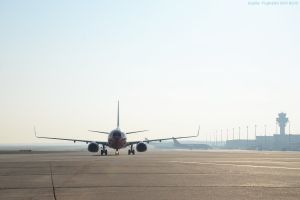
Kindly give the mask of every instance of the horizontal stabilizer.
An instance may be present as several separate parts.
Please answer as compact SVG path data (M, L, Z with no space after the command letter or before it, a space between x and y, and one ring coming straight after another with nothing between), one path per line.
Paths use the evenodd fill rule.
M97 131L93 130L89 130L87 131L93 132L107 134L109 134L109 132Z
M138 130L140 131L136 131L126 132L126 134L131 134L136 133L149 131L147 130Z

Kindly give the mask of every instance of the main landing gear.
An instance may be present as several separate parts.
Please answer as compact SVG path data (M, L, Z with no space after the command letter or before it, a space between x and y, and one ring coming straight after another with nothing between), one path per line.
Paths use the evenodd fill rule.
M107 154L107 150L101 150L101 156L105 155L106 157L108 153Z
M106 157L108 153L107 152L107 148L106 150L104 144L101 150L101 156L105 155Z
M133 145L131 145L130 149L128 151L128 155L132 155L130 154L135 155L135 150L133 149Z

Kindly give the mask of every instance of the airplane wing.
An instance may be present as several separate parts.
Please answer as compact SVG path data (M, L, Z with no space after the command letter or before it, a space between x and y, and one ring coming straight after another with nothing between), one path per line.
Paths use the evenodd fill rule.
M160 142L166 140L178 139L189 138L198 137L199 135L200 130L200 126L199 126L197 134L192 136L175 137L166 138L154 139L146 139L141 141L137 141L127 142L128 147L130 145L136 144L140 142L150 143L151 142L158 141Z
M38 138L51 139L58 140L73 141L74 143L77 142L83 142L88 144L89 143L94 142L98 144L104 145L108 145L108 143L103 141L93 141L89 140L73 139L64 138L48 137L38 136L36 132L36 129L34 128L35 137Z

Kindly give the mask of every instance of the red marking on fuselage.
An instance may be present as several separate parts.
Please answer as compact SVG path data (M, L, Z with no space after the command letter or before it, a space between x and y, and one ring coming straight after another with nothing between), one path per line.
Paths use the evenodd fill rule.
M116 149L120 149L125 147L126 143L126 138L111 138L108 140L108 144L110 148Z

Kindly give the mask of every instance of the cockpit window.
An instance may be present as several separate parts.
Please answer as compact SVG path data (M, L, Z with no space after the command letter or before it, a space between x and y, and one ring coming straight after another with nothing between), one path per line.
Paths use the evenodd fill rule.
M113 137L121 137L121 132L117 131L113 132Z

